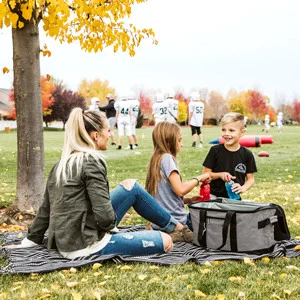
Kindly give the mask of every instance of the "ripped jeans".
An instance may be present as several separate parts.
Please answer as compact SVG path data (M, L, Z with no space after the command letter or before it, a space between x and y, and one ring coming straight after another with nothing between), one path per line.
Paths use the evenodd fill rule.
M166 232L172 232L178 223L169 213L165 211L149 193L137 182L135 182L132 187L125 187L121 184L111 191L110 196L112 205L117 217L117 226L125 214L132 206L138 214L149 221L156 224ZM142 255L151 255L157 253L165 253L162 237L160 231L144 230L144 231L120 233L113 234L109 242L103 249L99 251L99 254L104 255L110 254L129 255L133 255L137 256Z

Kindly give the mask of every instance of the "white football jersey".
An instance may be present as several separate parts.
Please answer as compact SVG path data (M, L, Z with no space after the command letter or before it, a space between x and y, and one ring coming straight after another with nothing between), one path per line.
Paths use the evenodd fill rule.
M153 104L152 109L152 113L155 119L155 123L161 122L162 121L166 121L167 119L168 113L168 109L167 104L164 100L163 102L157 102Z
M125 121L130 121L130 114L131 116L130 107L130 101L119 100L115 102L115 108L118 113L118 122Z
M167 121L170 122L175 123L178 116L178 100L171 98L173 99L166 99L167 106L168 108L168 112Z
M130 103L131 117L133 119L137 119L139 110L140 103L138 103L140 102L136 99L132 100L127 101Z
M204 103L199 101L191 101L189 104L189 113L193 113L192 114L190 121L190 124L193 126L200 127L203 125L204 111Z

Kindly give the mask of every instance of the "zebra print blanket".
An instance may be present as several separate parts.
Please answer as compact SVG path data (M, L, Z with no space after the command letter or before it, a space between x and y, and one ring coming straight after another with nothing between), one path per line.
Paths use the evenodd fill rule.
M289 240L278 242L271 253L259 255L219 251L199 247L192 244L184 243L175 243L172 252L164 254L159 254L148 256L130 256L110 255L82 257L73 260L65 259L56 251L50 251L45 247L41 246L37 246L29 248L19 248L9 249L2 247L0 251L2 257L6 258L8 263L6 266L0 266L0 274L29 273L39 273L84 266L98 262L102 263L109 260L116 263L129 262L141 262L165 265L183 264L188 261L193 261L197 263L202 264L208 261L223 260L243 260L245 256L255 260L266 256L273 258L284 256L289 257L300 257L300 251L295 251L294 248L296 245L300 245L300 241L293 238ZM2 241L2 245L18 244L26 235L25 231L20 238L20 232L13 232L0 235ZM144 229L144 226L119 227L120 231L134 231Z

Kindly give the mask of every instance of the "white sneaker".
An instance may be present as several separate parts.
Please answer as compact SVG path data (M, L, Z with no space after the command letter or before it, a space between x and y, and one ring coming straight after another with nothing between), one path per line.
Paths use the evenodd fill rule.
M133 145L133 149L137 149L138 147L139 146Z
M203 144L201 142L199 145L199 148L203 148Z
M131 149L130 148L129 144L125 149L127 150Z

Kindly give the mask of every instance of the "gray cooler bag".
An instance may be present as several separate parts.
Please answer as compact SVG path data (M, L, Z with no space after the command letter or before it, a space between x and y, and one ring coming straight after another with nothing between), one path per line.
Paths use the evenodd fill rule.
M260 203L249 201L243 201L231 200L224 198L219 198L212 201L194 203L190 204L189 207L193 229L193 243L199 246L219 250L236 252L257 253L265 253L270 252L277 241L290 239L290 235L286 220L284 211L280 206L273 203Z

